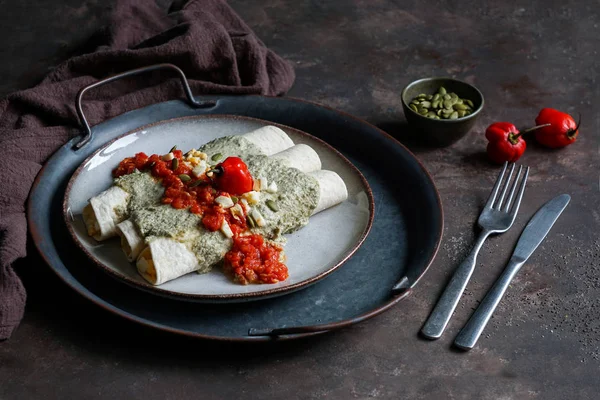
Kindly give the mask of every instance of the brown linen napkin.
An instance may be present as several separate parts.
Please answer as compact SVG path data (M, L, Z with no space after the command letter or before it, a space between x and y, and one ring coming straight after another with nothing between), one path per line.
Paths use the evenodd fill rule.
M75 57L61 64L36 87L15 93L0 101L0 148L4 149L0 164L0 296L0 340L8 338L23 316L26 294L23 285L11 266L14 261L26 255L26 227L25 204L31 185L43 162L61 145L80 130L74 106L75 95L79 89L99 79L127 70L159 63L174 63L186 73L194 94L208 94L213 93L282 95L290 89L295 77L291 65L266 48L251 30L223 0L195 0L173 7L168 13L160 9L153 0L120 0L115 7L110 25L94 37L98 46L94 52ZM155 73L102 87L91 91L86 96L84 107L92 125L127 111L155 103L182 97L183 93L178 79L167 79L174 75Z

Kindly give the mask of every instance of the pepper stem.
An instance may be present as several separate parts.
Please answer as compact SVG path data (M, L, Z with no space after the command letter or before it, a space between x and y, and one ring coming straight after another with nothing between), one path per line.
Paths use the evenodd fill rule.
M223 167L220 165L206 172L211 172L218 175L222 174L224 171Z
M532 127L527 129L520 132L516 135L513 135L512 137L516 142L518 139L518 138L525 134L544 127L551 126L551 123L546 123L548 124L544 124Z
M576 135L574 134L578 131L581 121L581 113L577 113L579 114L579 118L576 126L575 129L570 129L572 130L567 131L567 135L569 139L571 139Z

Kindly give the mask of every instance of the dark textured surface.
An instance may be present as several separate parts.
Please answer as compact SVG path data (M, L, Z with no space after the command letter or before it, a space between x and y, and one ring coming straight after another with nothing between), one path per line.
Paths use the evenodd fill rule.
M463 1L458 11L455 2L437 0L432 2L355 1L301 2L271 0L230 2L267 45L296 64L298 78L290 95L323 103L366 119L401 137L406 134L399 95L403 86L418 77L448 74L475 84L486 97L486 108L473 131L460 142L441 151L412 146L436 180L445 208L445 237L437 260L412 295L390 311L366 323L335 333L298 342L264 346L223 346L156 333L125 322L102 311L70 292L37 258L21 264L19 271L30 294L25 319L10 341L0 344L0 399L131 398L196 398L215 399L320 398L579 399L596 398L600 388L597 377L600 354L600 212L598 147L600 124L594 106L597 91L599 12L597 0L563 1L503 2L483 7L476 1ZM567 149L551 152L531 143L522 161L534 167L519 217L510 232L490 239L482 250L479 266L445 335L437 342L422 341L415 336L452 270L468 250L476 232L473 224L497 171L485 161L483 130L493 120L509 120L520 126L530 125L543 105L584 114L580 139ZM73 51L105 19L110 3L97 1L0 2L2 94L34 84L50 66ZM545 201L564 191L574 198L544 242L516 278L475 350L465 354L448 349L452 339L500 271L529 216Z

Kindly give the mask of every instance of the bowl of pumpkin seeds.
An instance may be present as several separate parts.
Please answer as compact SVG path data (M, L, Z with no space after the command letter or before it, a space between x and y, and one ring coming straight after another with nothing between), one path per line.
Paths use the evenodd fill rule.
M474 86L462 81L451 78L435 77L416 80L405 87L402 92L402 103L405 116L409 124L421 141L437 146L447 146L454 143L466 135L474 125L484 105L484 99L482 93Z

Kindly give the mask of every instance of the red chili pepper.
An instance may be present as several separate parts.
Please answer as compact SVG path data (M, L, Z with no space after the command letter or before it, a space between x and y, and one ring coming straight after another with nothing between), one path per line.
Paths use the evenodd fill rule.
M541 128L547 125L538 126L519 132L514 124L507 122L497 122L490 125L486 130L486 137L489 142L487 148L487 153L490 159L495 163L514 162L520 158L526 149L526 143L522 136L523 134Z
M497 122L490 125L486 130L485 136L489 142L487 146L487 153L489 158L496 163L513 162L519 159L526 149L526 143L521 137L521 135L515 125L508 122Z
M214 181L218 189L219 189L233 195L239 195L251 191L253 187L253 179L245 163L239 157L229 157L213 169L215 176Z
M536 124L548 124L549 126L539 130L535 135L537 141L543 145L552 148L559 148L564 147L576 141L581 120L581 116L579 116L579 122L575 123L574 118L569 114L550 108L543 108L536 118Z

